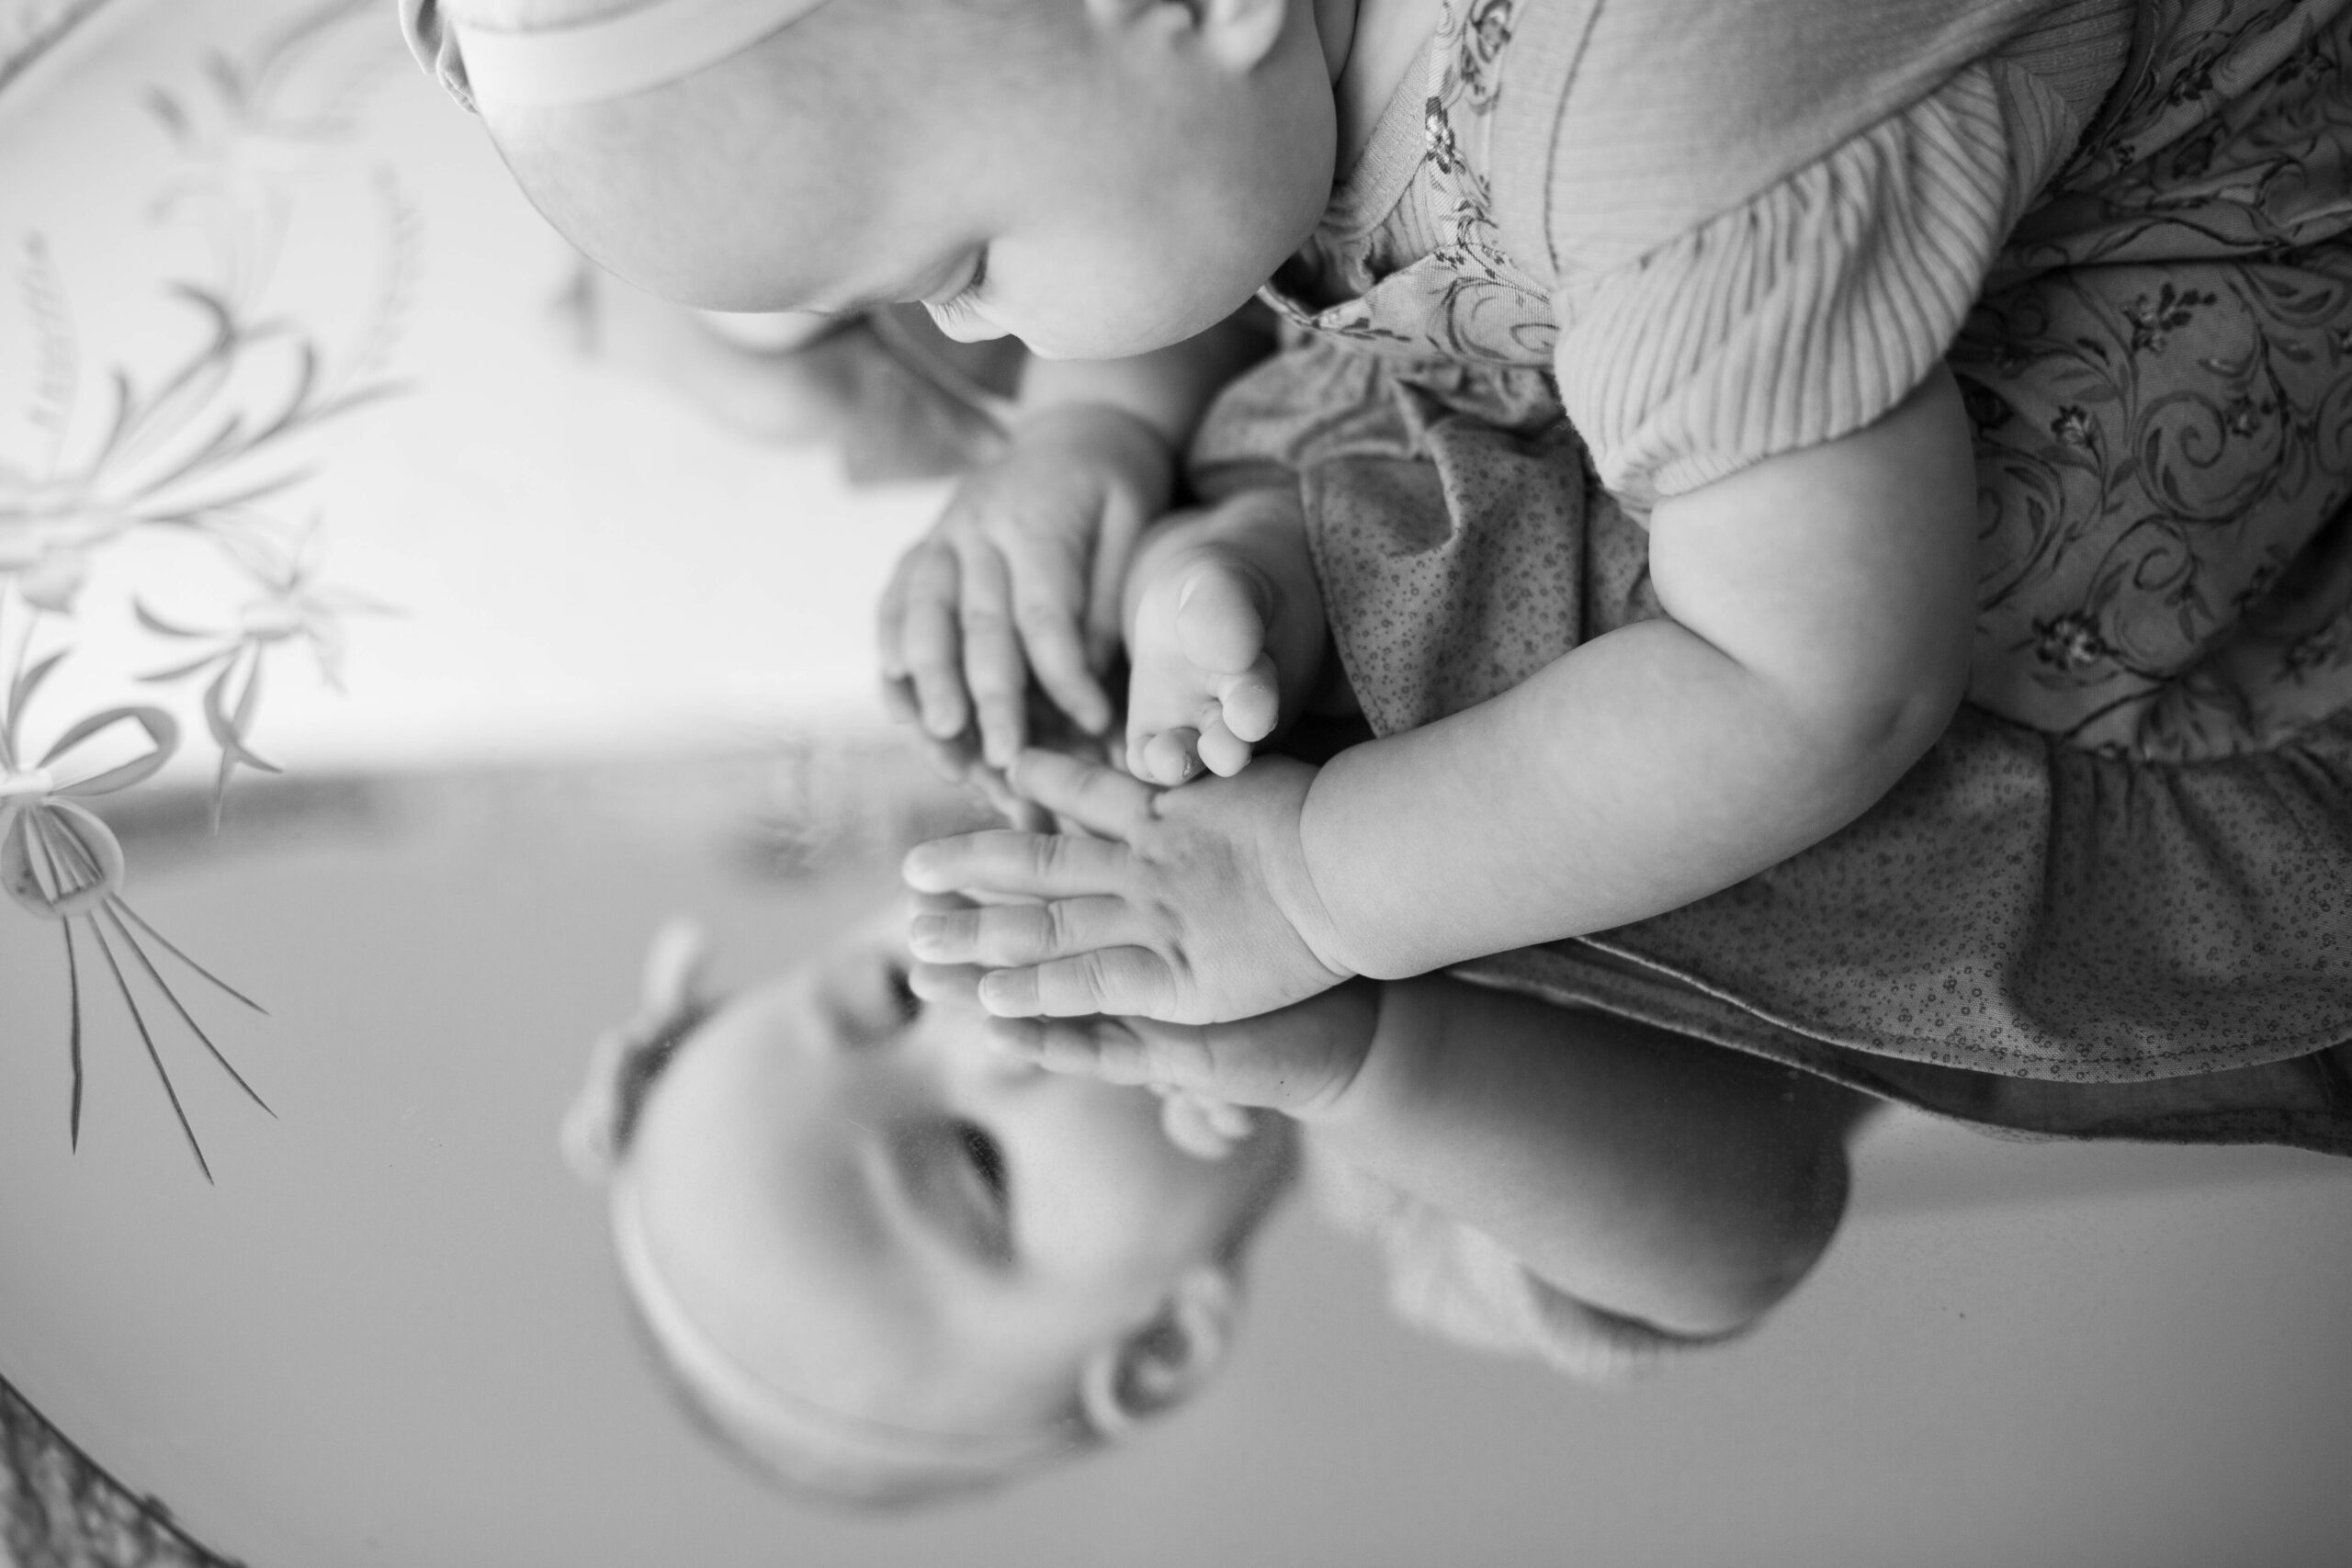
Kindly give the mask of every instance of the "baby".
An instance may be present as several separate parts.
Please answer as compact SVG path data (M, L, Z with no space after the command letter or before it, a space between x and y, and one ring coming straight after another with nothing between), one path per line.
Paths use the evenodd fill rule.
M2352 1033L2339 889L2352 880L2352 661L2339 658L2352 467L2339 436L2341 344L2352 329L2352 211L2303 173L2352 154L2331 96L2352 62L2352 13L2332 0L2233 8L2213 0L1792 0L1786 6L1559 0L403 0L419 56L473 102L526 191L589 255L650 291L709 309L838 310L918 300L952 337L1015 335L1038 355L1012 437L892 584L882 659L933 735L1015 762L1029 678L1084 728L1111 726L1101 674L1128 589L1130 764L1167 795L1049 769L1028 792L1108 840L987 834L925 847L908 868L916 885L1028 899L927 916L916 938L927 964L990 970L976 994L991 1013L1225 1021L1282 1008L1345 981L1529 956L1558 992L1713 1038L1792 1032L1871 1054L2041 1079L2160 1080L2314 1053ZM1374 739L1312 769L1248 751L1312 683L1322 609ZM1139 547L1193 437L1222 459L1229 502L1164 547ZM1643 575L1644 615L1591 614L1603 533ZM1289 338L1273 359L1242 317L1261 284Z
M1093 535L1043 578L975 550L960 558L959 622L990 761L1006 761L1012 663L984 649L1085 597L1069 568L1166 503L1171 446L1242 358L1228 322L1323 217L1337 170L1422 58L1439 12L1425 0L1236 0L1226 5L974 6L899 0L712 6L684 0L621 12L594 1L468 0L432 52L472 94L504 157L539 208L591 257L652 291L714 309L846 310L893 299L923 300L951 337L1015 333L1040 357L1075 362L1024 400L1035 413L1002 476L1030 512L1084 521ZM1074 922L1050 952L989 910L932 938L928 957L1014 965L983 994L995 1011L1152 1012L1181 1021L1235 1018L1288 1004L1353 974L1400 976L1680 906L1797 851L1861 811L1915 760L1946 723L1968 670L1973 519L1966 432L1949 378L1938 371L1886 418L1824 447L1765 460L1653 509L1652 576L1672 615L1588 644L1457 725L1351 750L1317 776L1283 769L1194 802L1190 828L1217 884L1144 873L1140 886L1062 888L1114 919ZM1134 722L1176 730L1185 709L1233 702L1240 724L1204 731L1212 763L1231 767L1270 718L1243 570L1195 579L1204 614L1138 621ZM1038 679L1083 725L1108 722L1075 640L1039 630L1024 645ZM1092 948L1150 954L1150 964L1085 969L1111 982L1039 995L1036 967ZM959 857L934 885L1005 884L1008 868Z
M1427 1325L1477 1345L1531 1352L1585 1377L1610 1378L1745 1327L1796 1283L1827 1244L1842 1211L1852 1099L1800 1075L1604 1027L1563 1038L1558 1009L1443 980L1339 988L1289 1011L1223 1028L989 1021L936 976L917 994L895 910L804 966L723 998L705 990L699 938L675 926L655 944L639 1018L603 1043L565 1137L576 1167L607 1184L613 1239L639 1327L696 1422L764 1477L820 1497L899 1504L992 1485L1111 1443L1200 1391L1220 1369L1237 1326L1247 1247L1311 1140L1359 1223L1381 1234L1401 1304ZM1042 1070L1075 1061L1088 1077Z

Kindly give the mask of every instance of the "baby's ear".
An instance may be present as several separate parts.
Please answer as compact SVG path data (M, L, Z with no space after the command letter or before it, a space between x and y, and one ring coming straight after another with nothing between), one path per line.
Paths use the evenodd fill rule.
M602 1035L594 1049L585 1080L565 1116L559 1139L567 1161L583 1181L599 1186L610 1179L621 1157L627 1100L624 1080L650 1043L676 1030L685 1014L704 1004L709 941L699 925L683 917L673 917L657 933L644 965L638 1010L628 1024Z
M1159 1316L1116 1343L1095 1353L1082 1371L1081 1397L1090 1425L1106 1440L1122 1438L1136 1425L1181 1405L1215 1378L1226 1360L1240 1313L1240 1294L1230 1269L1205 1263L1188 1270L1177 1282Z
M1163 1133L1176 1148L1205 1161L1222 1161L1250 1138L1256 1125L1252 1113L1246 1108L1182 1089L1153 1087L1161 1098L1161 1122Z

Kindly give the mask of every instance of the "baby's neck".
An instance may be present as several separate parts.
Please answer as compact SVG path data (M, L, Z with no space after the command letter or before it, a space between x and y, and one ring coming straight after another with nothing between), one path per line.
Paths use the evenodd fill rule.
M1401 83L1422 68L1429 41L1438 27L1442 0L1312 0L1317 25L1332 73L1338 113L1338 170L1343 177L1364 150L1381 116Z

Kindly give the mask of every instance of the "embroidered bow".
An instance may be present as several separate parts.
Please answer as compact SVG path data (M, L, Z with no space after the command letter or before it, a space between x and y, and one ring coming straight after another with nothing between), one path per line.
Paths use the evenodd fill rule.
M8 687L0 712L0 886L17 905L37 918L57 921L64 936L69 980L72 1080L69 1138L76 1148L83 1100L82 1002L75 927L96 946L134 1023L192 1152L209 1181L212 1175L116 950L118 942L232 1081L266 1111L276 1114L232 1066L172 989L144 945L150 942L228 995L256 1011L266 1010L197 963L137 914L119 895L126 871L123 852L112 829L80 802L127 789L160 771L178 746L178 724L168 712L153 706L119 706L91 715L65 730L34 763L22 762L21 728L30 700L65 655L60 650L27 667ZM77 773L75 754L100 750L95 743L127 726L142 735L145 748L128 761Z

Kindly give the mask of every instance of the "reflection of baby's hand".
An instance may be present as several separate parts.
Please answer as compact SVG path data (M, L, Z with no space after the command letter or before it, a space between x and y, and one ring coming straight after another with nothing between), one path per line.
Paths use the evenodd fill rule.
M976 994L986 1010L1000 1016L1144 1016L1195 1024L1248 1018L1295 1003L1336 985L1353 972L1323 956L1337 945L1299 848L1298 820L1314 770L1279 758L1264 759L1236 778L1216 778L1166 791L1106 768L1034 750L1021 754L1011 781L1014 789L1093 837L997 831L932 840L910 851L902 869L917 891L988 895L989 908L926 914L910 931L914 955L934 965L973 965L990 971Z
M1307 1122L1331 1111L1352 1083L1369 1050L1377 1017L1377 993L1368 985L1343 986L1275 1012L1230 1022L1193 1026L1130 1019L1021 1019L991 1021L989 1038L995 1046L1050 1071L1153 1088L1210 1102L1272 1109Z

